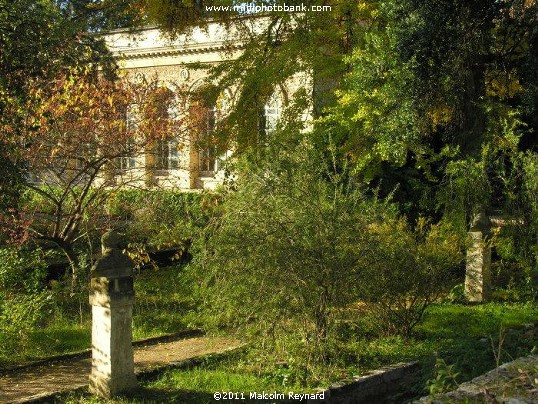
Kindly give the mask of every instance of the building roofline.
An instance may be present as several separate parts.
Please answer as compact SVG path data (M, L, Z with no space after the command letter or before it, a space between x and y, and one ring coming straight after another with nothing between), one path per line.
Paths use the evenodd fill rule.
M158 25L154 24L150 24L143 26L138 26L121 28L105 31L98 34L104 36L121 33L132 33L148 31L155 30L159 30L164 32ZM237 15L229 19L230 23L235 20L243 20L260 18L267 17L270 13L258 13L254 14ZM204 21L204 23L196 24L190 24L185 27L190 29L205 26L203 25L214 23L221 24L226 23L223 21L215 17L211 17L200 21Z

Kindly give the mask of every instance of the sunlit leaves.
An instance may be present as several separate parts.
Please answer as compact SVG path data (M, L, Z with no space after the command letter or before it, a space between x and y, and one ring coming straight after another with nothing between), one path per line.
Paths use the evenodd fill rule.
M26 152L32 167L36 169L44 164L51 164L54 158L87 158L93 161L100 161L100 165L117 157L125 156L128 152L119 146L129 142L133 142L134 148L130 153L140 153L142 148L154 139L164 139L178 132L178 122L169 118L167 108L174 96L170 90L154 85L145 87L133 85L123 81L111 81L93 77L87 70L81 73L72 72L55 79L49 88L43 88L37 83L31 88L28 106L29 111L24 141L29 145ZM126 126L127 110L135 104L138 110L137 125Z

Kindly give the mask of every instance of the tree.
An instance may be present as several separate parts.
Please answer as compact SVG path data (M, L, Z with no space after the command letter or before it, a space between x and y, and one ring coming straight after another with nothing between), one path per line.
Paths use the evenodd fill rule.
M89 0L56 0L55 2L65 18L83 26L88 34L98 32L105 32L109 30L120 28L129 28L144 23L144 17L142 13L142 1L112 0L103 0L99 1Z
M299 102L282 121L282 126L297 126L301 108L308 108L308 100L314 99L313 111L315 116L325 116L324 107L334 105L333 90L339 86L346 72L345 86L339 94L339 106L330 113L334 124L321 127L321 139L328 130L340 144L342 158L354 158L358 177L387 195L394 190L403 210L415 220L422 213L439 219L445 212L461 223L467 223L474 210L488 208L488 200L493 200L491 207L498 208L507 202L503 196L510 194L497 169L519 149L535 148L536 112L536 2L523 0L458 2L451 1L427 2L413 0L343 1L333 5L330 11L297 13L274 11L263 15L264 23L253 29L253 19L236 10L213 12L207 7L235 5L232 0L164 3L149 0L146 9L149 17L173 36L193 25L204 25L209 17L216 17L233 26L245 43L245 49L237 60L224 63L212 71L211 79L220 81L220 87L238 88L234 109L229 115L224 128L214 134L227 136L239 153L252 147L262 148L264 143L258 135L259 113L275 89L300 72L313 74L312 92L302 90L289 98ZM450 202L455 196L453 190L464 184L472 186L458 190L457 205ZM319 1L302 2L309 7L324 5ZM460 178L463 172L473 173L474 179ZM281 1L267 1L264 5L282 5Z
M260 122L260 112L276 90L290 80L299 76L312 74L311 80L292 94L287 94L287 114L281 121L281 126L297 127L306 124L300 120L306 109L316 115L321 114L323 106L331 103L333 98L331 94L345 70L344 56L348 55L362 28L361 19L368 7L368 2L350 0L340 1L321 12L291 13L283 10L266 13L260 18L242 13L240 9L231 9L237 2L230 0L221 1L171 2L146 1L146 8L150 21L154 21L167 33L173 36L186 32L193 26L205 26L209 18L217 18L230 27L231 36L242 41L244 46L236 59L223 62L210 71L209 83L217 82L220 89L230 88L237 89L232 110L228 115L225 124L214 134L223 138L215 142L228 148L232 144L237 155L251 148L263 148L265 141L259 134ZM324 6L326 2L320 0L296 2L308 6ZM295 2L269 1L258 4L288 6ZM230 7L229 11L210 11L207 7L214 6Z
M112 75L114 65L102 40L93 33L88 32L88 21L78 18L72 18L64 12L67 2L57 2L50 0L32 0L10 1L1 0L0 6L0 124L12 127L23 126L21 122L25 113L24 108L26 101L28 83L35 79L40 79L44 82L70 68L80 65L92 66L97 70L100 66L107 75ZM0 132L1 161L0 166L0 187L1 193L0 210L16 204L20 189L20 185L24 180L21 175L19 162L20 144L16 141L17 131Z
M7 124L11 127L22 125L20 121L23 117L29 83L36 79L43 83L77 66L88 66L110 78L114 76L115 64L102 39L98 34L100 30L122 27L137 21L139 14L134 4L120 0L108 0L101 2L81 0L24 0L16 1L0 0L0 124ZM15 205L20 189L20 183L24 181L21 175L18 155L20 144L13 138L14 132L0 133L1 162L0 167L0 210Z
M29 86L29 96L23 128L5 126L2 131L18 134L18 141L24 145L19 157L26 163L26 175L30 180L22 185L29 191L24 217L30 220L27 230L31 238L38 241L52 243L63 251L69 260L75 279L77 267L77 256L74 246L84 234L81 227L84 221L99 221L97 217L91 217L92 209L101 204L109 191L133 183L143 183L144 169L134 168L130 161L147 152L159 141L165 141L180 134L180 122L169 114L176 95L167 88L160 87L155 83L134 85L122 80L110 81L102 77L96 77L88 70L61 75L46 86L36 81Z
M450 215L463 231L475 210L506 207L511 191L506 179L515 173L517 151L535 147L532 133L536 130L535 119L528 113L536 107L535 70L529 62L535 58L536 29L536 3L514 1L443 2L381 1L368 21L368 31L350 59L352 69L339 96L338 107L332 110L325 131L331 131L342 147L342 154L354 159L358 176L375 187L381 186L383 196L396 190L395 196L404 210L416 218L422 213L437 218L444 214Z

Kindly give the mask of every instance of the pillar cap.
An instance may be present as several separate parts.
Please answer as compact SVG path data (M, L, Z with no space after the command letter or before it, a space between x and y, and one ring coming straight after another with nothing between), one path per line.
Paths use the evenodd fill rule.
M491 222L489 218L489 216L487 216L485 212L479 212L473 219L470 229L471 232L475 232L479 231L485 234L488 234L491 230Z
M133 260L122 251L121 247L124 243L124 241L120 235L112 229L101 236L102 250L102 257L96 261L92 268L91 275L93 277L98 277L117 278L131 275L131 271L134 266Z

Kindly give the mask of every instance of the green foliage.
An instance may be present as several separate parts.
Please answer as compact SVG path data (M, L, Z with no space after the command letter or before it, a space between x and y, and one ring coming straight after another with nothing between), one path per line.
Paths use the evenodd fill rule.
M277 135L263 157L241 167L234 191L226 196L216 218L208 228L203 247L192 268L195 283L203 284L199 293L209 325L238 326L263 347L260 353L269 361L286 361L289 370L293 361L293 380L300 383L308 382L337 359L339 353L332 347L338 334L337 325L346 312L354 323L362 314L351 307L360 301L366 304L368 311L375 314L375 321L386 332L408 334L420 320L425 309L446 286L451 277L449 271L461 261L458 238L441 225L431 226L422 220L414 231L397 213L390 203L367 197L352 183L345 167L338 167L331 146L323 154L313 148L308 139L300 138L295 142L280 142Z
M506 197L505 212L509 214L504 217L505 225L496 232L492 240L492 244L499 259L493 263L495 292L496 297L506 300L517 301L536 300L538 288L538 212L537 208L538 180L537 157L535 153L528 152L524 153L519 152L512 155L508 164L513 167L512 172L499 177L498 182L502 182Z
M413 232L403 219L394 222L386 221L373 225L373 235L377 245L376 254L379 259L363 269L359 284L360 295L367 303L367 309L372 310L377 318L378 328L386 332L409 335L420 320L428 305L437 299L455 279L454 272L462 260L461 248L462 242L450 229L439 225L431 226L421 218Z
M38 250L31 251L3 248L0 253L0 350L6 355L12 355L27 346L29 337L33 329L41 324L51 307L50 293L44 290L43 285L46 272L46 264L44 260L42 251Z
M337 91L338 106L330 109L328 115L324 120L335 134L335 141L343 147L342 152L350 156L356 163L356 169L367 182L379 175L381 161L388 161L400 167L406 162L408 150L414 150L417 154L421 153L420 135L418 117L413 104L412 91L414 83L413 70L413 60L403 64L394 50L398 38L392 30L382 28L385 23L386 16L374 12L370 15L369 30L361 37L361 43L346 61L354 68L346 77L346 88Z
M521 256L521 260L526 263L526 267L529 275L536 277L536 272L538 272L538 156L534 153L526 153L522 158L522 169L523 175L522 194L522 214L524 219L523 226L517 226L517 231L522 232L523 236L521 240L515 239L519 245L518 252Z
M250 391L279 391L283 387L266 379L258 377L253 371L248 372L241 368L240 362L224 361L225 362L197 368L184 372L171 371L166 373L158 380L148 385L154 388L174 386L175 390L188 390L194 392L228 391L239 392L246 392L247 398Z
M491 188L484 167L484 161L471 158L448 162L445 171L445 177L442 187L437 195L439 206L443 207L446 219L452 222L456 228L466 231L468 226L476 212L477 207L488 205L488 201L491 196Z
M216 193L183 192L168 190L154 190L118 189L108 196L105 209L111 225L119 227L123 226L131 243L143 243L146 249L162 249L172 247L187 250L210 220L214 208L219 204L220 196Z
M4 130L2 125L6 123L22 124L25 113L23 106L27 93L27 87L35 79L53 77L65 68L88 65L96 69L101 65L105 74L111 75L115 65L110 57L102 39L87 31L92 24L89 20L92 12L88 7L86 19L79 15L69 14L81 1L25 0L15 1L3 0L0 3L0 47L3 51L0 55L0 128L0 141L14 147L6 157L20 169L22 163L16 159L17 150L20 146L15 139L20 128L13 130ZM4 113L6 107L19 105L19 109L13 108L14 113ZM7 164L0 167L5 168Z
M242 172L235 191L226 196L219 218L208 231L208 241L199 259L199 271L205 285L200 294L208 296L206 308L218 323L247 326L254 335L283 338L285 333L305 341L293 350L304 354L306 364L324 362L327 340L334 323L334 309L347 305L356 299L355 285L358 274L374 248L364 231L370 216L374 219L390 215L390 207L377 202L369 203L327 161L323 161L306 141L295 148L276 143L269 157Z
M136 302L133 309L133 334L135 339L175 332L198 325L196 317L191 314L195 309L195 301L191 289L192 285L188 281L181 266L173 266L156 270L144 270L135 275L134 284L136 295Z
M155 21L164 32L174 37L196 26L207 27L209 14L229 29L227 39L242 41L243 45L241 53L210 68L206 83L212 88L216 82L219 90L234 89L234 100L232 108L213 135L212 143L218 145L219 149L233 148L236 154L247 152L253 147L260 149L267 140L260 136L260 113L273 94L282 92L285 107L291 113L280 122L281 127L294 128L308 126L306 114L311 112L316 116L322 113L322 108L335 101L332 93L345 69L343 58L351 49L363 27L358 22L365 18L365 10L370 7L368 2L351 0L340 1L324 12L294 13L279 11L264 14L262 19L255 20L252 15L237 16L241 12L220 12L208 13L205 7L215 5L232 7L238 3L231 0L212 0L201 3L189 1L166 2L147 0L145 9L151 20ZM322 0L308 0L301 4L311 6L327 6ZM289 4L283 1L270 2L276 5Z
M37 292L43 289L43 285L46 275L46 269L47 265L44 259L44 252L38 249L31 251L13 248L2 248L0 251L0 293L5 296L12 294Z
M63 16L83 23L86 28L89 32L104 32L120 28L131 28L146 21L141 13L142 1L106 0L98 2L91 0L58 0Z
M467 301L465 295L465 284L463 283L459 283L453 287L447 295L446 297L446 301L453 303L463 304Z
M69 279L51 281L46 285L41 281L39 289L6 288L0 288L0 367L25 363L30 360L40 359L55 355L82 350L90 347L91 335L91 311L88 302L88 280L81 271L79 279L81 284L72 292ZM133 310L133 334L136 339L176 332L199 325L199 320L194 313L196 301L191 290L190 278L185 277L182 268L178 266L152 270L144 270L135 275L136 303ZM12 269L17 273L24 272L18 267L20 258L13 261ZM36 267L45 265L43 261L36 261Z
M427 389L429 393L433 395L443 393L457 388L457 382L456 380L459 375L459 373L455 371L455 365L449 365L441 358L437 358L435 363L434 372L434 378L427 380Z
M491 336L496 344L500 322L510 327L519 327L522 323L535 322L538 318L537 308L529 305L511 305L489 304L477 306L442 304L434 304L428 308L424 324L419 324L420 334L408 340L398 336L365 339L357 335L346 344L350 354L347 368L318 384L312 384L306 388L292 383L295 363L287 367L282 362L269 369L260 366L266 358L258 356L258 352L241 352L220 360L209 360L191 370L176 369L165 372L154 381L142 382L140 388L131 395L112 401L119 403L152 401L211 402L214 391L262 391L311 391L315 387L326 387L336 381L387 365L419 358L425 371L423 387L428 379L433 382L436 358L438 364L437 368L444 374L441 381L432 383L437 387L446 385L456 377L458 382L467 381L495 367L495 358L488 341L482 342L481 338ZM518 328L507 332L503 345L503 361L529 354L536 340L527 335L528 331ZM99 402L86 395L77 394L69 397L62 396L57 402ZM416 390L417 397L424 395L426 391Z
M30 294L23 294L0 300L0 348L2 352L2 359L11 356L15 356L29 347L29 341L32 331L40 327L46 317L50 313L51 305L51 297L49 292L39 292Z
M207 0L203 2L198 2L190 0L183 0L171 2L169 1L165 2L159 1L147 0L140 3L143 3L144 11L148 18L152 23L156 23L168 32L172 36L176 36L186 31L194 25L204 25L206 19L212 15L206 8L207 6L218 5L230 5L234 2L218 0ZM223 18L232 13L215 13L216 16Z
M535 147L536 120L530 116L529 101L536 98L536 86L527 78L536 76L536 68L528 68L528 61L534 58L536 4L513 1L498 3L487 0L465 3L449 1L386 1L375 3L365 21L366 32L361 36L348 60L351 68L339 90L337 104L319 124L332 133L343 157L351 158L359 178L379 189L381 197L391 193L402 210L414 221L420 216L432 217L436 222L442 215L461 232L465 232L470 219L481 209L509 211L522 198L519 151Z

